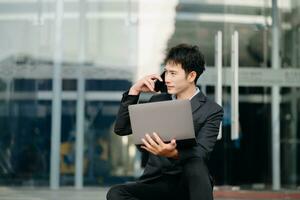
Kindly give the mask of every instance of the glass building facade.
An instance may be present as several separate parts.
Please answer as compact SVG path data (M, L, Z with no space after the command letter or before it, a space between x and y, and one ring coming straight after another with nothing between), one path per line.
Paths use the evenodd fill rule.
M218 99L218 95L225 112L221 134L210 160L210 168L217 185L237 185L243 187L296 189L300 184L300 126L300 94L300 0L171 0L165 1L151 0L60 0L0 0L0 184L18 186L48 186L53 187L71 185L83 186L92 185L107 185L132 180L141 174L143 159L132 143L130 137L120 137L113 134L113 127L122 93L127 90L134 81L149 73L160 73L165 51L169 48L180 43L198 44L206 58L207 69L197 84L209 98ZM141 99L146 101L149 96L145 95ZM235 83L234 72L238 75ZM234 65L234 57L239 59ZM217 67L222 64L221 72ZM215 38L219 32L219 40ZM231 37L235 32L237 37Z

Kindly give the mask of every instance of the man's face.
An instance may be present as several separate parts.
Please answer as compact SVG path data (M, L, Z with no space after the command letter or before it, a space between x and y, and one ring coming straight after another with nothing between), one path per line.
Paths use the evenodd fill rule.
M169 94L178 94L183 92L184 91L194 83L189 80L188 80L185 72L181 65L182 64L176 64L172 62L169 62L165 67L165 81L167 88Z

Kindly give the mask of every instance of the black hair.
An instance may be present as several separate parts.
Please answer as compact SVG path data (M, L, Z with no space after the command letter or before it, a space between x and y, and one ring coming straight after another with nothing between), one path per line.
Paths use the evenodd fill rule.
M168 51L166 56L164 60L164 64L165 66L168 62L169 63L181 64L182 67L186 73L187 74L193 71L197 72L196 73L195 84L196 84L198 79L205 69L205 63L204 56L199 49L199 47L195 45L182 44L176 45L178 46L173 47Z

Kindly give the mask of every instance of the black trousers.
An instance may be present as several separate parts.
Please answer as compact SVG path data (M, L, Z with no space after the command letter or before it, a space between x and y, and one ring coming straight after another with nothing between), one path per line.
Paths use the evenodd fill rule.
M107 200L166 200L170 199L175 200L213 200L213 185L206 165L202 159L195 158L188 161L186 163L183 167L183 170L181 174L173 175L164 175L154 180L143 182L137 182L119 185L111 187L107 194Z

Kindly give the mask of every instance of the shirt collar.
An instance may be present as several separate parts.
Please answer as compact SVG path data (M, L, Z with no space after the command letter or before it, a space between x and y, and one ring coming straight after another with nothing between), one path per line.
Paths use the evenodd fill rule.
M196 90L193 96L188 99L190 100L200 92L200 90L197 86L196 89ZM172 100L176 100L177 98L175 94L172 94L172 96L171 94Z

